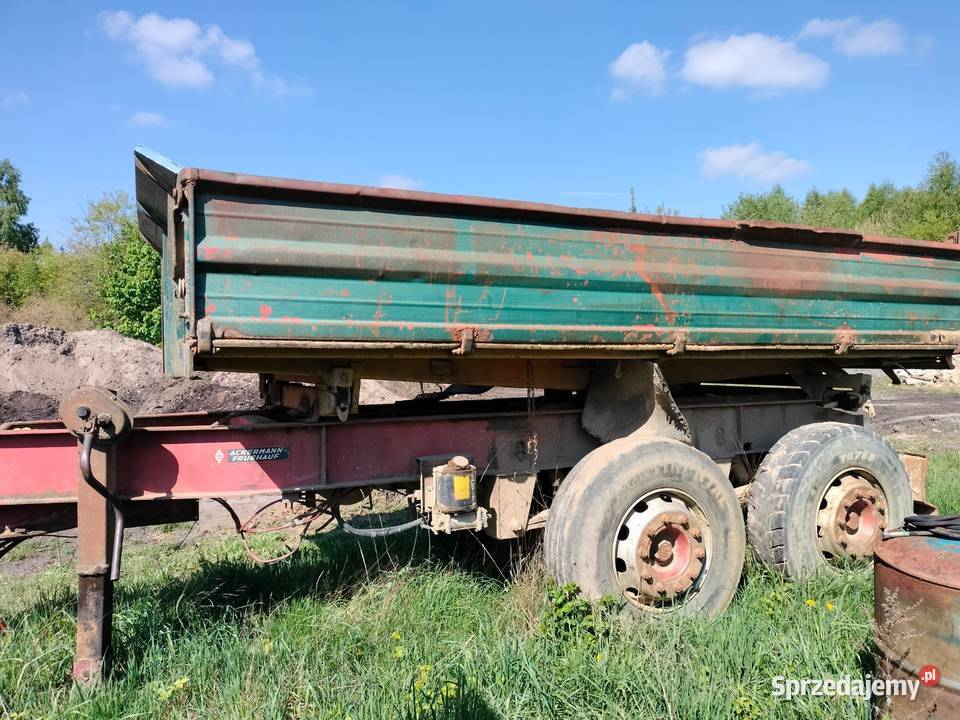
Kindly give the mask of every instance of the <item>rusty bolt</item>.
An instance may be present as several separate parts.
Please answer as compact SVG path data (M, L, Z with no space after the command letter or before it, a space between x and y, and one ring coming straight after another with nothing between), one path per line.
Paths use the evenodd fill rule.
M690 523L688 518L684 517L682 517L680 521L680 524L684 529L689 528Z
M695 541L700 542L702 539L702 532L698 529L696 529L691 532L691 535Z
M655 591L660 595L664 595L666 594L666 590L665 586L661 583L658 583L656 587L655 586Z
M76 410L76 414L79 419L86 421L90 415L90 409L86 406L79 406Z
M646 582L652 584L653 580L653 576L652 574L648 572L644 572L641 577Z
M877 508L876 508L878 513L882 515L885 515L885 508L883 507L879 507Z
M703 549L697 549L694 554L695 558L698 560L703 560L705 556L705 553Z
M869 502L873 503L877 501L877 495L873 493L872 493L868 496Z
M840 543L839 543L842 548L847 548L848 546L848 542L845 540L841 540Z

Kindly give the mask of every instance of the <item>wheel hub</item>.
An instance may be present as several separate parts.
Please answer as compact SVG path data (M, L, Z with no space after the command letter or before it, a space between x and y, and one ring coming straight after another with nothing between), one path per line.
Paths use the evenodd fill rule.
M615 550L615 561L620 579L628 598L645 605L672 602L695 587L701 576L706 560L705 523L695 511L683 501L665 492L639 502L622 522Z
M824 494L817 517L818 533L818 544L822 552L835 556L868 557L872 555L875 542L886 527L887 503L884 494L869 478L857 473L850 473L833 481Z

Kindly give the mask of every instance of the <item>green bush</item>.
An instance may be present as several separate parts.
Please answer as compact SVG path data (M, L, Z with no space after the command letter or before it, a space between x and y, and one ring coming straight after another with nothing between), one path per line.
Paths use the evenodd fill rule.
M11 308L19 308L34 294L42 295L48 287L51 280L46 256L52 252L52 248L42 248L28 253L0 247L0 303Z
M127 221L116 239L102 246L104 268L99 280L99 294L104 306L95 311L95 322L101 327L111 328L124 335L157 344L162 340L160 255L140 237L137 227L132 221Z

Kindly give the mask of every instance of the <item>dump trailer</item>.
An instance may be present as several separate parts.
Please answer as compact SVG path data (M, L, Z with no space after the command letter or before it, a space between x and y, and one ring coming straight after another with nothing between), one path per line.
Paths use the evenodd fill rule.
M105 389L83 388L64 399L59 421L8 424L0 430L0 552L28 538L78 526L80 583L76 675L83 682L97 679L109 642L110 592L119 571L124 527L196 517L198 500L214 499L228 509L242 537L253 527L230 508L230 499L247 494L286 499L294 507L291 528L333 521L352 534L481 532L506 542L541 534L547 569L560 582L576 582L590 598L612 593L631 612L720 613L737 590L748 540L758 558L787 577L798 577L848 556L867 557L883 528L897 526L912 507L911 488L901 457L883 438L864 428L874 369L899 382L896 370L948 368L960 337L960 246L772 223L657 216L294 180L184 168L142 147L134 155L139 231L162 254L163 350L165 373L180 378L211 370L259 374L263 406L243 413L136 416ZM410 520L392 528L359 528L344 519L340 508L375 488L402 492L412 507ZM363 379L437 383L444 389L385 406L364 403Z

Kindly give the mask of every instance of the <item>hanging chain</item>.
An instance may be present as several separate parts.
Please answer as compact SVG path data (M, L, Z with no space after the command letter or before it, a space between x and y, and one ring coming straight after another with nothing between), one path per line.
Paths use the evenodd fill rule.
M533 364L531 360L527 360L527 385L526 389L527 397L527 415L528 427L527 454L531 461L531 469L534 474L537 472L537 464L539 455L538 442L538 437L534 429L535 402L534 389Z

